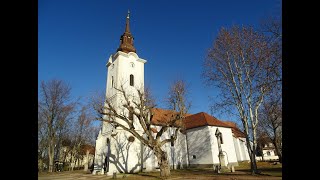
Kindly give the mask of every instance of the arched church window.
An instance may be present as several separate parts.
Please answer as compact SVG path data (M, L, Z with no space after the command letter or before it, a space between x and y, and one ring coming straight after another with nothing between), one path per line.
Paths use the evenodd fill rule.
M112 75L111 80L111 86L113 89L114 85L114 77Z
M131 73L130 78L130 86L134 86L134 77Z
M172 135L171 134L171 138L172 142L171 140L171 146L174 146L174 141L173 140L174 136Z

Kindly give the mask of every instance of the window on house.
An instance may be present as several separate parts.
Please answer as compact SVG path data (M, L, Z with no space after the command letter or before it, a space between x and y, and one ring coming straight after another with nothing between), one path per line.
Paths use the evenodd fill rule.
M131 73L130 78L130 86L134 86L134 77Z
M133 120L133 107L129 107L129 119L132 120Z
M193 159L196 159L196 155L193 155Z
M271 155L270 151L267 151L267 155L270 156L271 156Z

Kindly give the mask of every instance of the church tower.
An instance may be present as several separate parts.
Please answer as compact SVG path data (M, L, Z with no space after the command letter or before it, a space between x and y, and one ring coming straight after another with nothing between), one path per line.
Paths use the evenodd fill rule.
M110 55L106 65L107 69L106 96L121 112L123 98L117 89L123 87L127 94L132 94L133 96L137 96L137 89L144 89L144 65L147 61L138 57L134 44L134 38L130 31L130 13L129 10L126 19L125 32L121 35L119 48L115 54ZM129 144L128 143L128 139L132 135L119 127L115 128L107 122L103 122L101 130L99 132L96 142L96 148L93 174L99 173L102 174L112 174L114 171L119 172L134 172L139 171L141 167L136 166L140 164L138 156L140 156L141 143L137 139Z

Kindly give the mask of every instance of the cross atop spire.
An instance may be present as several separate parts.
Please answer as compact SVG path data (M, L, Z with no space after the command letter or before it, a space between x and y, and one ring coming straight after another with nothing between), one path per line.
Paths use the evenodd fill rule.
M126 20L126 25L125 32L132 34L130 32L130 28L129 24L130 16L129 18L130 14L130 12L128 9L128 14Z
M132 52L136 52L136 50L134 46L133 45L133 39L134 39L132 35L131 36L130 27L130 21L129 23L130 17L130 12L128 9L128 14L126 20L126 25L124 34L121 36L120 41L120 46L117 50L117 51L121 51L127 53Z

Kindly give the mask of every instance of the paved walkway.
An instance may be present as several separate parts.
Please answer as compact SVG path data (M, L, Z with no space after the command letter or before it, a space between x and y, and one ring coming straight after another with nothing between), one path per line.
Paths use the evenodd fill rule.
M92 175L91 173L87 173L79 171L76 171L72 172L62 172L47 174L48 173L38 174L38 180L90 180L97 180L108 179L112 178L112 176L100 175Z
M258 176L253 177L255 176L246 175L240 172L236 173L238 174L233 174L217 175L207 176L204 174L197 174L199 175L192 174L188 174L178 177L172 177L168 179L170 180L193 180L197 179L206 180L274 180L278 180L282 179L282 177L278 177ZM79 171L75 171L71 172L68 171L55 173L46 173L38 174L38 180L99 180L112 179L112 176L100 175L92 175L90 172L86 173L80 170ZM148 179L156 179L155 177L151 177L131 174L128 174L124 175L128 178L123 178L124 174L117 174L117 178L120 179L130 179L128 180L141 179L145 180Z

